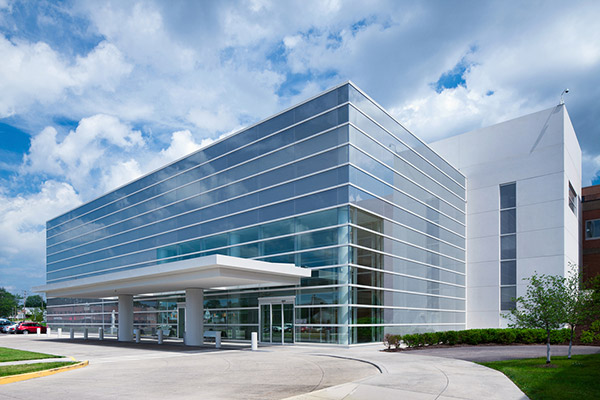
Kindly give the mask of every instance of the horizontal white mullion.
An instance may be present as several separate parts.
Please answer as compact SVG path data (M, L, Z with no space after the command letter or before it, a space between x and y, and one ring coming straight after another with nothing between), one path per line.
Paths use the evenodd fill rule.
M377 234L377 235L412 247L435 254L462 262L466 262L466 260L462 260L452 256L444 254L438 251L432 250L416 244L384 234L365 228L355 224L349 224L354 228L363 230L373 234ZM457 249L465 251L465 250L457 247ZM349 243L352 244L354 243ZM365 247L368 248L370 247ZM377 249L372 249L375 250Z
M175 174L136 191L123 196L103 205L65 221L51 228L51 230L71 221L84 216L99 209L107 206L130 196L174 178L195 169L203 166L220 158L225 157L234 152L252 145L269 138L284 131L304 123L334 110L350 104L346 102L328 109L317 114L311 116L303 120L292 124L270 134L261 137L238 148L231 150L188 169ZM242 132L248 130L257 125L252 125L213 143L192 153L178 159L140 177L136 181L140 180L152 174L168 167L207 148ZM129 182L108 193L115 192L131 183ZM93 202L106 195L105 194L88 201L86 204ZM64 215L73 211L82 206L78 206L62 214ZM261 157L262 155L246 161L248 162ZM260 122L262 123L274 117L272 117ZM300 141L293 143L300 143ZM264 154L270 154L270 152Z
M466 325L466 322L440 323L442 322L433 322L429 323L392 323L370 324L349 324L348 327L358 327L356 328L365 327L375 327L398 326L449 326L462 325Z
M358 170L380 182L390 188L420 203L428 208L446 217L463 226L466 226L466 224L462 222L440 210L435 208L414 196L398 188L386 181L378 177L372 173L354 164L350 160L350 165ZM362 151L359 148L350 144L351 146L360 151ZM402 175L403 177L412 182L409 178ZM441 200L439 197L432 193L437 198ZM393 174L398 174L395 170ZM459 212L465 213L458 209Z
M436 280L429 278L421 277L392 271L374 268L372 267L363 266L356 264L350 263L349 266L357 268L365 269L386 274L405 277L408 278L437 283L448 285L460 288L465 288L467 286L458 284L447 282Z
M349 145L346 142L303 157L239 179L204 191L170 203L161 206L145 212L113 223L102 227L53 244L47 247L47 249L58 245L112 226L137 218L191 199L195 197L202 196L214 191L222 189L228 186L236 184L255 177L275 170L322 154ZM268 186L227 199L171 216L164 218L160 221L166 220L229 201L265 190L287 183L334 169L349 163L345 163L339 165L291 179L287 181ZM93 222L126 209L124 208L103 216L89 222ZM168 192L165 192L131 206L129 208L163 195ZM48 254L50 255L81 246L79 245ZM110 237L130 231L130 229L106 237ZM142 226L150 225L159 221L156 221ZM201 179L188 184L192 184L204 179ZM89 243L99 240L98 239L88 242ZM73 229L81 227L83 224Z
M410 291L406 290L398 289L383 287L377 287L355 284L348 284L349 287L363 289L376 290L392 292L397 293L401 293L417 295L448 299L466 301L466 298L463 298L451 296L436 294L427 293Z
M177 258L199 254L203 252L208 252L215 251L237 246L236 244L232 246L223 247L212 249L210 249L192 253L187 253L184 255L178 255L166 258L164 258L127 265L128 266L138 265L160 261L163 262L169 262L176 261ZM258 260L265 258L273 257L283 255L300 253L331 248L349 246L345 242L344 244L340 244L318 247L282 253L277 253L272 255L255 257L249 259L254 259ZM301 232L295 235L322 230L327 230L327 227L309 231ZM77 267L76 265L71 267L68 267L58 270L48 272L52 273ZM127 266L115 267L118 268L123 268ZM136 254L134 253L129 253L125 255ZM115 256L111 258L122 257L120 256ZM244 245L247 243L242 243L238 245ZM330 266L326 266L326 268L331 268ZM107 260L110 258L102 259L103 260ZM312 269L311 267L307 267L305 268ZM88 272L93 273L100 271ZM141 251L147 251L146 249ZM340 265L346 265L345 263ZM135 253L142 252L139 251ZM80 266L85 264L81 264Z
M377 158L375 156L368 153L350 142L350 146L357 150L365 156L368 157L379 164L383 167L401 176L408 181L442 202L458 211L458 212L466 215L466 211L459 208L455 205L451 203L440 195L435 193L430 189L423 186L423 185L409 177L401 174L393 168L388 165ZM370 136L358 128L351 124L350 125L354 128L366 136ZM358 168L356 165L352 164L354 166ZM459 199L461 200L465 201L467 200ZM414 198L416 197L410 196Z
M405 257L399 256L379 250L364 246L352 243L348 245L371 251L390 256L394 256L401 259L406 260L417 262L417 261ZM433 254L435 254L466 264L466 261L462 260L446 255L430 250L413 245L409 245L413 247L422 249L427 251ZM418 262L426 265L433 265L422 262Z
M262 243L266 241L289 237L293 237L305 234L347 226L347 224L337 224L339 225L334 225L295 233L260 239L247 242L242 242L230 245L188 253L163 258L159 259L164 262L169 260L174 261L178 258L196 255L206 252L216 251L230 249L235 247ZM334 246L340 246L339 245L334 245L317 247L280 253L276 253L249 258L249 259L262 260L260 259L275 257L283 255L294 254L312 250L318 250ZM169 246L187 242L186 240L168 245ZM246 227L241 229L247 229ZM347 245L346 243L341 245Z
M411 132L406 128L398 121L386 110L367 94L350 82L350 84L355 90L361 94L366 98L374 105L378 108L393 121L395 122L411 135L418 141L428 148L447 165L454 170L459 174L465 178L466 176L446 161L434 150L430 147L418 137ZM394 134L395 133L390 132L391 135L398 140L406 145L399 137ZM435 167L450 178L456 181L446 173L438 167L432 164ZM423 155L418 154L423 158ZM351 104L356 107L352 102Z
M96 252L131 243L141 240L151 238L172 232L210 222L244 213L288 201L297 199L330 190L339 188L347 185L347 183L343 183L338 185L296 196L270 203L247 209L234 213L207 220L201 222L179 227L156 234L121 243L75 256L48 263L47 266L87 254L91 254ZM105 260L117 258L126 255L135 254L168 246L170 244L164 244L166 245L157 246L150 248L107 258L101 259ZM82 265L87 265L99 261L98 259L94 261L81 264L48 272L54 272L71 268ZM229 231L217 232L207 236L217 235L218 234L238 230L246 227L240 227ZM197 238L189 239L190 240L194 240Z
M375 194L351 182L350 181L349 185L370 195L378 199L395 207L403 210L413 215L422 220L430 223L437 226L446 231L456 235L464 239L466 237L457 232L455 232L443 226L438 223L431 221L411 211L398 206L398 205ZM368 212L373 213L372 210Z
M396 157L400 158L404 162L419 172L426 178L443 189L449 194L457 198L461 201L466 202L466 199L453 192L452 190L448 188L442 183L438 181L402 157L397 153L384 145L376 139L351 122L348 124L367 137L373 140L377 144L381 146L382 150L390 152ZM436 197L442 200L453 207L462 212L459 208L442 197L442 195L433 193L431 189L428 189L405 175L399 174L408 180L416 184L425 190L431 193ZM374 156L362 151L365 154L369 155L373 159L377 161L389 169L397 173L397 171L385 163L381 161ZM358 148L355 144L353 147Z
M440 172L445 176L458 185L458 186L466 191L466 187L457 181L442 170L424 156L403 141L373 118L363 111L356 105L354 103L350 103L351 106L361 114L378 126L387 133L399 141L403 145L428 164L432 166ZM428 177L437 183L438 181L422 170L414 165L403 157L396 153L394 154L421 172L427 177ZM451 190L441 183L440 184L450 192L454 193L455 196L460 197ZM379 141L376 142L381 144ZM428 146L425 144L427 148Z

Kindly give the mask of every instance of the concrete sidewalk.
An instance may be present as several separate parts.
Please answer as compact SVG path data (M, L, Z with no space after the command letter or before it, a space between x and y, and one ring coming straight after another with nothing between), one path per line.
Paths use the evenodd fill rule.
M527 399L524 393L502 373L467 361L414 354L415 352L393 353L381 352L382 345L337 350L329 353L334 356L347 356L370 362L378 366L382 373L370 377L298 396L291 397L296 400L339 399L375 399L379 400L396 399L440 399L460 399L479 400L483 398L493 400Z
M84 395L85 399L128 398L160 399L171 398L242 399L392 399L526 399L525 395L502 373L470 362L453 358L448 353L454 351L454 355L479 354L486 350L495 357L502 353L514 356L517 351L525 353L540 352L535 346L500 346L496 348L466 347L450 349L428 349L429 355L422 351L394 353L381 351L383 346L378 344L348 348L300 345L284 346L262 346L254 353L246 345L224 346L223 350L216 350L213 345L191 348L176 344L160 345L153 343L121 343L114 341L87 341L37 337L0 336L0 346L69 356L91 361L87 368L28 381L5 385L0 393L0 399L26 399L31 392L44 393L44 399L59 399ZM587 348L591 352L600 351L598 348ZM438 350L444 357L435 356Z
M69 362L76 361L75 359L67 358L69 357L66 357L62 358L50 358L40 359L24 360L18 361L0 362L0 367L14 365L32 364L39 363L63 362Z

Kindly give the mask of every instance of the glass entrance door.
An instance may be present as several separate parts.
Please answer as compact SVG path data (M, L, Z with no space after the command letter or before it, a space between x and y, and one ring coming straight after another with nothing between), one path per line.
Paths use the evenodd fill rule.
M289 343L294 343L294 327L293 323L294 317L294 307L295 297L287 298L260 299L260 333L261 331L260 341L264 343L282 344Z
M260 331L261 335L260 338L260 342L271 343L271 304L261 304L260 309L260 316L261 324Z

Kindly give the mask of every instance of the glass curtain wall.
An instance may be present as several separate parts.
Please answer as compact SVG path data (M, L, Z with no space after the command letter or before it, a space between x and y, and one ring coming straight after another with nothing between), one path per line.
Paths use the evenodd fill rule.
M229 340L249 340L251 332L259 330L259 298L295 296L293 334L295 342L321 342L345 344L380 341L385 333L406 333L465 328L465 178L351 84L345 84L279 114L65 214L47 223L47 283L53 283L213 254L222 254L274 262L292 263L312 270L312 277L303 279L300 286L205 292L205 329L220 330ZM148 320L136 321L150 333L164 325L175 331L172 315L157 304L147 306ZM58 323L62 309L76 315L75 309L56 304L53 322ZM152 300L135 297L140 307Z
M91 334L97 333L99 327L103 329L106 336L116 336L118 324L118 299L81 299L49 298L47 308L47 322L49 326L67 329L73 328L75 332L82 333L86 327ZM171 294L158 296L136 296L134 303L134 328L140 330L143 336L157 336L158 330L162 330L164 337L178 337L177 326L177 303L184 301L180 294Z
M465 329L465 178L398 123L364 94L352 87L349 92L350 182L349 197L350 205L350 234L351 238L349 271L351 276L349 303L350 343L381 341L385 333L405 333L460 329Z

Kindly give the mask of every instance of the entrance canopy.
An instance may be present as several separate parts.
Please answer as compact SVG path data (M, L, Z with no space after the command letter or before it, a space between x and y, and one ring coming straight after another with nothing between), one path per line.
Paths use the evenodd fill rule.
M223 289L240 286L255 285L266 286L299 284L302 277L310 277L311 273L309 269L297 267L292 264L274 263L222 255L211 255L197 258L160 264L152 266L105 274L49 284L33 288L37 292L45 292L47 297L79 297L96 298L164 292L184 290L189 288L208 289Z

